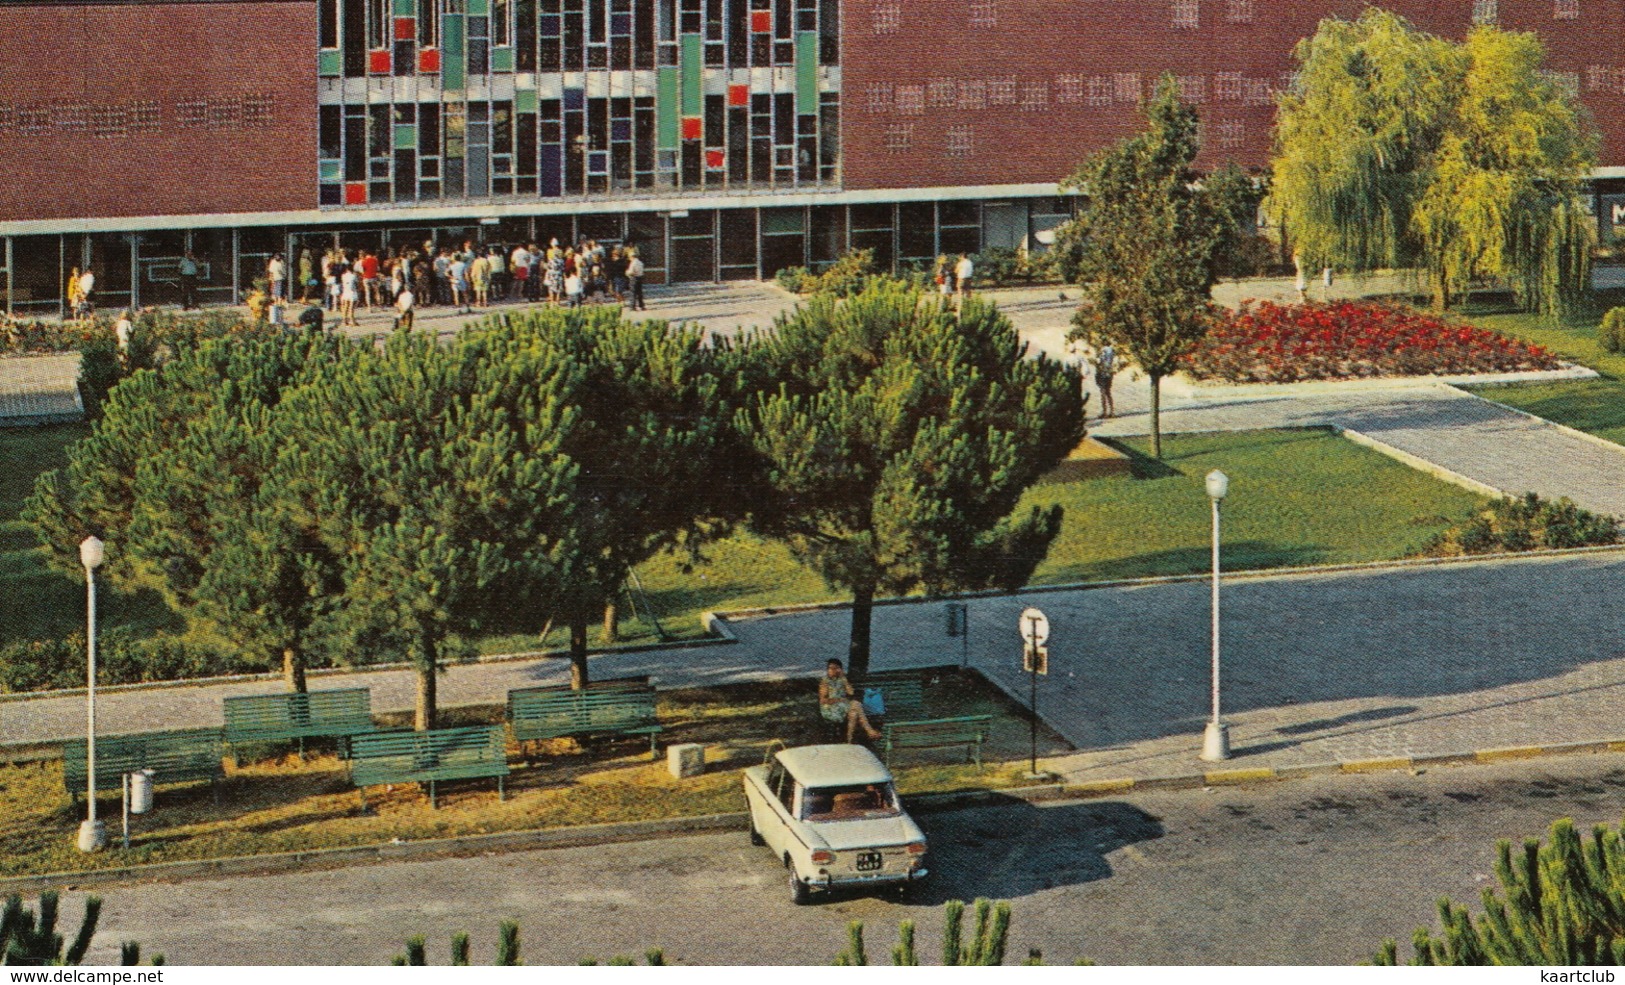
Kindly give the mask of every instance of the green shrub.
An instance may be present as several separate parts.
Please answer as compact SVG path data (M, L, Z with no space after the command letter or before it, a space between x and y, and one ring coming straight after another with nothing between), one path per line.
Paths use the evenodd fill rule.
M1565 497L1556 501L1544 500L1531 492L1520 498L1494 501L1464 521L1438 535L1423 551L1424 556L1442 557L1607 545L1619 542L1619 521L1612 517L1595 514L1580 508Z
M779 287L794 294L807 293L809 281L816 281L816 276L804 266L795 266L782 269L774 276Z
M1625 306L1610 309L1603 317L1599 331L1599 342L1606 351L1617 354L1625 352Z
M1033 280L1035 269L1029 258L1028 251L1005 247L990 247L973 257L974 277L996 287L1018 282L1029 283Z
M186 679L265 671L270 669L268 661L252 661L209 646L162 634L136 639L127 629L115 628L98 634L98 683L105 685ZM0 691L11 693L84 687L87 654L84 634L76 633L60 639L14 643L0 648Z
M860 292L876 271L873 250L865 249L849 252L816 274L803 267L784 268L776 276L777 285L788 291L799 294L829 293L839 297L848 297Z

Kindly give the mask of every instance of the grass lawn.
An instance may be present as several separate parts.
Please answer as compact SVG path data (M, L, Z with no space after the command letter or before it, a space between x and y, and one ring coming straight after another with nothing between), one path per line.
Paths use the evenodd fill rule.
M512 748L507 801L498 801L493 779L440 784L438 811L416 787L369 790L367 811L336 757L316 754L306 764L291 755L228 768L219 806L203 784L159 789L154 813L137 821L128 853L117 846L117 796L102 797L115 847L92 856L79 853L73 845L78 816L63 788L59 762L0 767L0 876L315 849L504 831L723 813L744 810L740 770L759 763L774 741L802 744L818 740L815 681L801 680L661 693L658 710L667 728L662 744L696 741L710 746L707 774L683 780L671 779L663 761L651 765L644 741L619 742L584 750L568 739L544 744L532 767ZM924 691L930 715L994 714L994 726L981 771L950 750L909 752L895 770L902 793L915 794L1016 786L1026 769L1027 725L1019 708L975 675L946 671ZM501 707L447 709L447 724L501 721ZM1042 729L1040 755L1069 751L1062 739Z
M1465 388L1491 400L1500 402L1555 422L1625 445L1625 354L1609 354L1598 342L1598 330L1603 312L1613 305L1625 303L1625 294L1613 290L1599 295L1591 313L1565 321L1483 305L1469 306L1464 313L1475 323L1504 334L1545 346L1604 375L1601 379Z
M1478 498L1324 430L1303 430L1167 436L1163 462L1149 460L1144 439L1117 443L1134 458L1134 474L1036 486L1022 506L1061 504L1067 513L1062 533L1033 578L1037 585L1206 571L1210 536L1203 476L1215 467L1232 476L1235 492L1225 507L1226 559L1236 569L1394 559L1417 553L1432 536L1471 511ZM622 643L654 642L653 624L641 616L650 606L667 633L678 638L702 635L698 615L705 610L782 606L838 597L779 544L742 534L706 548L707 561L686 572L676 558L660 557L640 568L639 617L622 621ZM83 617L82 582L46 568L28 530L15 513L31 482L15 477L61 461L61 444L84 433L76 428L0 432L0 451L25 448L31 457L0 486L0 528L10 532L9 551L0 555L0 598L8 600L1 640L39 637L76 630ZM109 594L114 599L102 612L103 625L157 626L176 620L156 597ZM518 652L565 645L563 629L555 629L544 644L534 636L495 636L477 641L483 653ZM1336 492L1340 508L1326 509L1327 494Z

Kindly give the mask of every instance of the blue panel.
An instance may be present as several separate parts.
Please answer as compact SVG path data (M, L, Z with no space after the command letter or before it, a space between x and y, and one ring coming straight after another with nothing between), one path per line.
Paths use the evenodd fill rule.
M564 110L585 110L585 89L565 89L563 94L564 98Z
M562 35L561 18L558 14L553 15L541 15L538 19L538 27L539 35L544 38L556 38Z
M545 145L541 147L539 162L539 194L544 197L558 197L562 196L563 158L563 148L557 145Z
M611 141L620 142L632 140L632 121L623 119L618 120L613 120L611 124Z

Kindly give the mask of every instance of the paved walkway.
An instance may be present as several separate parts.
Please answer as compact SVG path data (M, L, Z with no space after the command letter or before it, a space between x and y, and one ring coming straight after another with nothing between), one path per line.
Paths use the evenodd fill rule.
M77 393L78 355L0 358L0 424L34 424L79 419L83 412Z
M1280 767L1375 757L1437 755L1503 747L1625 737L1618 711L1625 696L1625 611L1615 603L1625 563L1623 551L1255 578L1234 581L1225 588L1224 706L1238 765ZM1051 674L1039 683L1040 715L1080 751L1047 762L1071 780L1178 775L1193 772L1208 704L1208 589L1198 581L1059 591L970 601L970 641L945 638L940 603L924 602L882 607L875 612L876 669L959 663L963 656L1024 706L1029 682L1021 672L1016 617L1025 605L1039 605L1052 621ZM849 614L833 610L737 621L737 645L594 658L597 675L650 673L661 688L818 674L825 658L844 652ZM276 681L105 693L98 703L100 726L108 732L219 725L223 696L277 691ZM549 660L451 667L441 681L441 704L498 703L511 686L565 680L565 661ZM0 742L59 740L83 731L83 698L67 697L0 703ZM318 677L315 687L371 686L378 711L406 711L412 704L412 676L405 671Z

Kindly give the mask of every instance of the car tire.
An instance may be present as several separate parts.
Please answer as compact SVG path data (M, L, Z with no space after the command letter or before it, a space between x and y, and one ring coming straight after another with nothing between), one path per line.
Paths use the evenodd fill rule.
M789 878L791 895L791 899L794 904L799 906L809 904L811 897L811 891L809 886L798 878L796 874L792 869Z
M765 844L765 840L760 834L754 823L754 818L752 817L749 822L749 836L750 844L760 846Z

